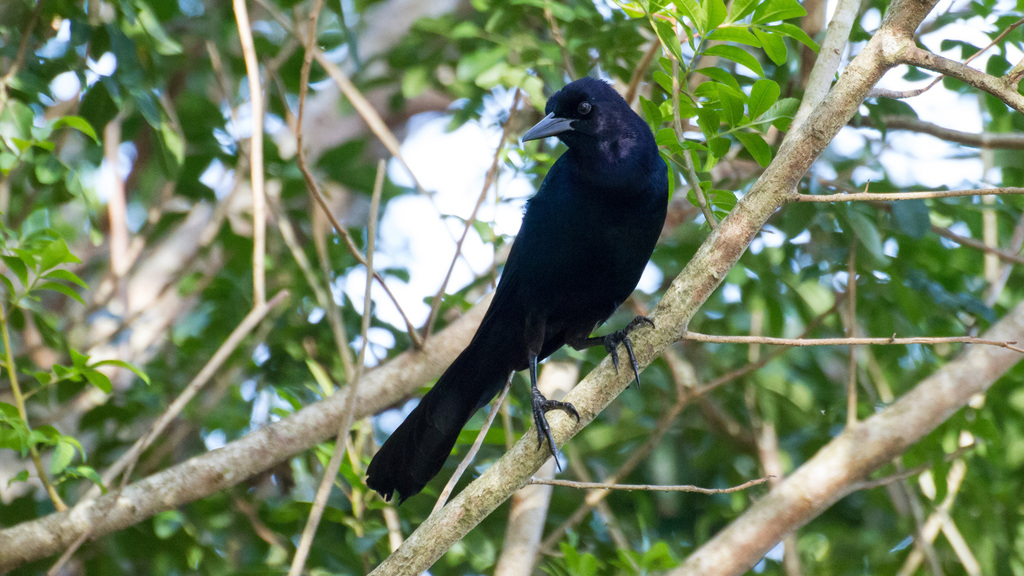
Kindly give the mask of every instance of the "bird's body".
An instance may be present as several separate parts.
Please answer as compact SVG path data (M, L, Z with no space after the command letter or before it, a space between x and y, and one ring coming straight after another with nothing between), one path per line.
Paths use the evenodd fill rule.
M558 135L569 149L555 162L536 195L528 202L521 228L514 242L492 302L474 338L403 423L382 446L368 468L367 485L389 500L395 490L404 499L417 493L441 469L460 432L473 413L498 393L512 372L530 368L533 387L534 414L540 438L551 438L542 412L558 408L576 414L571 405L545 400L536 389L536 363L567 343L579 349L605 343L613 352L618 342L625 342L633 361L625 330L601 339L588 337L632 293L649 259L665 219L668 186L666 168L648 127L610 86L600 80L586 78L569 84L547 102L548 116L523 138Z

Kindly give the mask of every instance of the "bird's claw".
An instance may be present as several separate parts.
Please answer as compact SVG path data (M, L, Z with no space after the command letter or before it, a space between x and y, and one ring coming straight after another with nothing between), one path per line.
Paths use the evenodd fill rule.
M627 352L637 385L638 390L640 388L639 367L638 362L635 356L629 336L629 333L641 324L647 324L654 328L654 322L647 317L638 315L622 329L608 334L605 338L605 347L612 360L613 365L617 374L619 365L617 348L620 343L623 344Z
M571 403L546 399L538 390L534 389L532 396L532 408L534 421L538 436L538 450L542 447L545 439L547 440L551 456L555 458L556 467L560 469L555 448L555 443L552 436L550 428L545 415L547 411L556 410L561 410L574 417L578 423L580 420L580 415Z

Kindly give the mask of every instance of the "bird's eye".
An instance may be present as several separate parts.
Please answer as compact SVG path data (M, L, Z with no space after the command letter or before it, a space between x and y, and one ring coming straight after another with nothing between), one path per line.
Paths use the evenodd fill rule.
M580 115L587 115L591 111L592 105L587 101L582 101L578 106L577 110Z

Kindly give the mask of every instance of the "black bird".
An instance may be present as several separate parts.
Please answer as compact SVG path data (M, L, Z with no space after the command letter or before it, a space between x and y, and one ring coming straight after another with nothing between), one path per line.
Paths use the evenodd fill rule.
M520 231L512 246L493 299L473 340L374 456L367 470L367 484L388 501L397 490L400 501L416 494L440 471L460 432L475 411L490 401L501 389L513 371L529 369L533 415L538 435L538 450L546 438L553 456L555 452L545 413L558 408L580 420L573 405L546 399L537 389L537 363L566 344L579 350L603 344L618 368L617 345L624 344L639 386L638 368L628 335L634 327L651 321L639 315L623 329L602 337L589 337L633 291L653 251L666 216L668 193L667 169L648 126L610 85L598 79L584 78L570 83L547 100L546 116L522 137L524 141L556 135L569 148L553 165L536 195L528 202Z

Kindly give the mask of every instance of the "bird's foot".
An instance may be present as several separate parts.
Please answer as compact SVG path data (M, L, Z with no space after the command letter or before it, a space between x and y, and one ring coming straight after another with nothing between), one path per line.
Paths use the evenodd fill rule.
M571 403L546 399L537 389L533 388L531 398L533 416L538 436L538 451L542 446L545 439L547 440L551 456L555 458L556 466L560 469L555 448L555 443L551 434L550 428L545 415L547 411L556 410L560 410L574 417L578 423L580 419L579 413Z
M611 333L604 337L604 345L606 350L612 359L613 365L618 373L619 361L617 348L620 343L624 345L634 374L638 389L640 388L639 369L638 361L636 359L629 336L629 333L641 324L647 324L654 328L654 322L645 316L638 315L622 329Z

